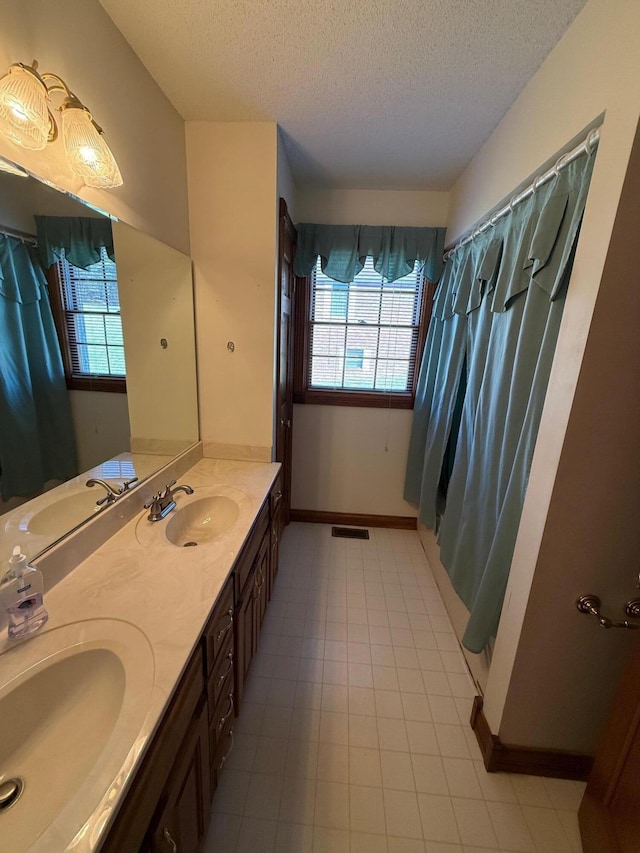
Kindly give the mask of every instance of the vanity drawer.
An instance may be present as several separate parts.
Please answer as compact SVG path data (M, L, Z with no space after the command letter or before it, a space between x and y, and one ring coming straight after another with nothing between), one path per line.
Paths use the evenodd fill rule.
M204 632L205 650L205 672L208 676L211 672L222 649L233 635L233 616L234 612L233 593L233 575L227 581L219 600Z
M226 692L228 695L228 685L233 682L234 656L233 646L232 642L233 638L232 634L227 636L228 638L226 645L221 651L214 667L213 672L208 681L207 687L209 710L209 716L211 719L221 696Z
M225 731L229 724L235 717L234 684L233 676L228 684L228 688L224 692L210 717L209 726L209 735L210 755L214 756L219 747Z
M236 603L240 602L242 593L254 563L255 558L263 539L263 538L269 527L269 502L267 499L262 507L245 545L235 565L235 584Z

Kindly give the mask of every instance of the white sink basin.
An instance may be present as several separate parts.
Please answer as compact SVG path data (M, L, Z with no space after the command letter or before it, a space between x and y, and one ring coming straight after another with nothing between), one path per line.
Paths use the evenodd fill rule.
M224 534L233 529L242 513L251 511L251 499L243 492L232 487L221 485L194 487L194 494L189 496L180 493L176 495L176 508L163 520L156 522L149 522L146 512L136 526L136 535L140 543L146 546L161 543L174 545L180 547L220 545L224 540Z
M101 619L54 628L15 646L5 645L0 661L0 784L11 779L22 779L25 788L14 804L0 815L0 836L9 851L72 850L79 853L94 840L110 816L109 800L128 779L126 771L141 748L141 732L148 709L154 677L154 654L144 634L131 624L117 620Z
M236 501L227 496L218 495L193 500L181 508L174 511L169 518L166 528L166 536L169 541L178 546L198 545L215 540L235 524L239 516L240 509Z
M26 524L29 532L35 535L59 535L85 520L102 509L96 505L96 492L79 492L57 500L33 514Z

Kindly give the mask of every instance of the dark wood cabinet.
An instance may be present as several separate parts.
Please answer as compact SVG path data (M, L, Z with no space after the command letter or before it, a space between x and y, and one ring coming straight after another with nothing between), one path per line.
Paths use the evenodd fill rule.
M263 623L268 601L268 592L270 572L270 541L268 531L263 537L256 560L256 584L255 593L256 619L256 649L258 644L259 634Z
M244 692L244 684L252 660L257 650L259 633L264 617L268 600L268 587L270 572L270 497L262 507L257 521L237 563L236 587L240 578L243 580L239 595L236 613L235 637L236 651L236 714L241 710Z
M101 853L121 853L125 851L153 850L153 839L148 836L149 829L154 823L159 809L163 809L168 797L170 778L179 753L201 711L203 688L203 657L202 648L199 644L188 664L154 738L125 798L101 848ZM171 849L165 845L164 850L170 853Z
M100 850L104 853L135 851L139 853L198 853L208 830L210 803L233 745L233 725L241 704L245 679L258 646L258 639L277 569L278 547L281 525L281 486L278 478L257 517L221 593L152 742Z
M279 548L279 544L281 533L284 527L284 509L282 479L282 472L280 472L277 477L273 485L270 495L270 552L267 591L269 601L271 598L278 570Z
M177 853L181 851L198 851L207 833L209 822L210 788L210 778L208 732L208 712L206 698L204 694L185 738L178 751L178 757L170 772L166 787L161 798L161 811L155 819L149 832L152 853Z
M266 610L270 552L269 541L269 529L263 535L242 592L236 618L236 645L237 665L236 669L237 711L239 713L243 700L244 686L251 662L257 650L259 634Z
M219 597L215 608L205 628L203 639L205 659L205 673L208 677L220 655L221 649L227 645L229 640L233 638L234 612L234 579L232 574L228 579Z

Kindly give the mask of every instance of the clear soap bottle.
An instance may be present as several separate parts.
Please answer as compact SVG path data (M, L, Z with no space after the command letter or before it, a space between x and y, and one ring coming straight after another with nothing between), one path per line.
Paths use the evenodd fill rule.
M41 572L36 568L28 564L27 558L21 551L20 547L16 546L8 563L9 567L0 584L0 599L8 615L8 635L10 639L18 639L26 637L40 629L47 622L48 614L43 604L43 580Z

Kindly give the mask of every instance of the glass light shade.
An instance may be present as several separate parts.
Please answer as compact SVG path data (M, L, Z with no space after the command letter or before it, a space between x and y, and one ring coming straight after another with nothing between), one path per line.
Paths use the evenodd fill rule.
M0 80L0 129L15 143L30 150L41 150L46 146L49 134L50 120L47 104L47 91L45 85L36 74L19 64L10 66L8 73Z
M115 159L103 137L96 128L88 111L80 107L64 107L61 113L62 138L69 163L73 172L84 180L89 187L110 188L122 185L123 180Z

